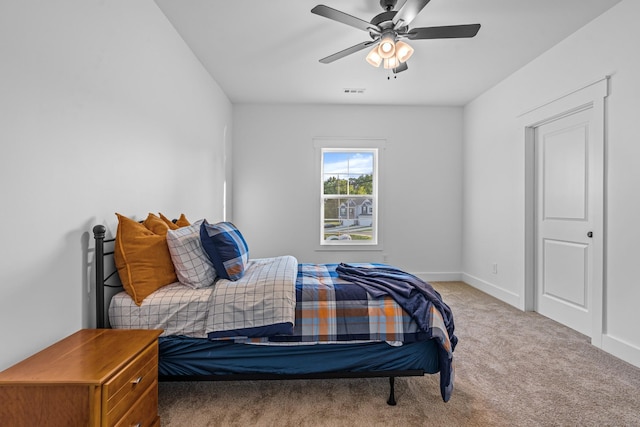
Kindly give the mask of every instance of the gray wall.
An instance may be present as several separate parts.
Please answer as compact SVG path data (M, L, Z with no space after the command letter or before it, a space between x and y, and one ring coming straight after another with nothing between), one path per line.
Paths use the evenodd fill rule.
M0 370L83 327L93 326L92 296L88 293L93 244L88 233L95 224L105 224L112 235L116 228L114 212L141 216L152 210L175 216L182 212L215 220L223 218L222 188L227 172L224 162L225 126L229 144L231 136L231 104L151 0L126 1L74 0L41 1L23 0L3 0L0 4L0 136L0 201L4 215L0 225L0 330Z
M461 270L461 228L462 172L461 168L462 108L282 105L234 105L234 220L247 239L253 257L292 254L302 262L346 262L367 261L388 262L415 273L427 275L432 278L459 278ZM387 140L380 172L382 195L380 210L384 250L380 252L317 252L319 237L319 183L313 141L316 137L357 138L383 138Z

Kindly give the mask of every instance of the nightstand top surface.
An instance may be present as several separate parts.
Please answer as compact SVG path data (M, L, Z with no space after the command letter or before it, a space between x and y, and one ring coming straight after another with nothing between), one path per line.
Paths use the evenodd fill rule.
M0 373L0 384L54 384L58 382L85 384L101 384L150 345L156 341L162 330L89 329L83 329L63 339Z

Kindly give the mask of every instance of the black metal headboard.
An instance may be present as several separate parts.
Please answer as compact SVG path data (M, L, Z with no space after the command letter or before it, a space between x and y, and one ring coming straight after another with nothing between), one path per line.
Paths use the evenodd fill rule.
M117 273L116 269L110 273L105 278L105 256L113 256L114 252L113 250L105 252L105 243L115 242L115 238L105 239L106 229L105 225L97 225L93 227L95 247L95 280L96 288L95 292L96 300L96 328L104 328L108 326L105 317L105 287L121 288L120 284L116 285L112 285L106 282Z

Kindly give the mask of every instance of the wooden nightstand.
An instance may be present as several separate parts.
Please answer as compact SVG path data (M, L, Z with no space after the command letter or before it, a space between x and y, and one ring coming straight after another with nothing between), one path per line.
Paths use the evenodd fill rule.
M120 425L159 426L158 405L158 348L157 339L162 330L131 330L88 329L81 330L0 373L0 426L111 426Z

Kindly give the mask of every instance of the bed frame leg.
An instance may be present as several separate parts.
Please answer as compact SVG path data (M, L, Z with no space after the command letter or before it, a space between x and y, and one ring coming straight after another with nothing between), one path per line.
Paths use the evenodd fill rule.
M391 376L390 378L389 376L390 391L390 395L387 404L391 406L395 406L396 405L395 394L395 386L394 388L395 377Z

